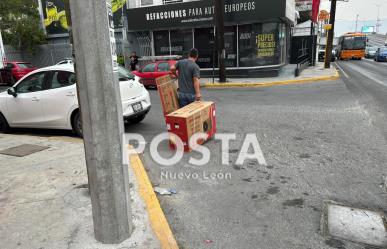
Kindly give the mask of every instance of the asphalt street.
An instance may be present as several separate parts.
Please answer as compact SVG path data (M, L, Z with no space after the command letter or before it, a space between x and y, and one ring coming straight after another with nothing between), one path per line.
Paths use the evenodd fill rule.
M177 194L170 196L159 196L164 211L181 248L261 249L340 248L365 248L343 241L327 240L320 234L320 220L323 201L329 199L360 207L382 210L387 210L386 193L383 188L387 155L386 133L381 122L387 113L382 98L387 88L381 84L383 76L373 75L367 78L358 70L347 70L355 66L383 71L384 65L373 65L369 61L339 63L346 70L350 80L341 80L289 86L280 86L267 88L208 90L203 91L204 99L216 101L218 133L236 133L237 139L230 144L230 166L224 166L221 162L221 146L219 141L211 140L205 144L212 152L210 162L204 166L195 166L188 163L189 157L201 158L198 153L186 153L181 163L173 166L165 167L154 161L149 154L149 145L142 157L154 185L165 188L176 188ZM157 92L151 90L152 110L142 124L126 126L126 132L143 134L148 142L158 133L166 131ZM248 132L256 134L268 165L259 165L256 160L248 160L241 167L235 164L243 139ZM158 147L163 155L172 155L166 143ZM183 179L174 178L175 172L186 175ZM221 174L214 179L208 179L210 173ZM195 173L200 176L196 179L188 178ZM231 175L231 179L221 179L226 174ZM364 90L358 90L356 85L364 86Z
M177 194L170 196L159 196L160 202L181 249L217 248L222 249L327 249L332 248L359 249L364 247L343 241L325 239L320 232L320 220L323 201L328 199L346 203L354 206L387 211L386 188L383 184L386 176L387 142L387 63L378 63L368 60L356 61L338 61L335 65L339 68L341 80L264 88L221 89L203 90L204 99L216 101L218 133L235 133L237 139L230 144L230 165L221 165L221 143L217 140L208 141L205 145L212 152L210 162L204 166L195 166L188 163L189 157L201 158L198 153L187 153L179 164L167 167L162 166L151 158L148 145L142 157L154 186L177 189ZM157 90L150 90L152 109L141 124L126 126L126 133L138 133L143 135L148 143L158 134L166 131ZM248 160L241 166L235 164L243 139L249 132L256 135L268 165L260 165L256 160ZM13 133L47 136L57 135L72 136L72 132L39 130L17 130ZM158 147L161 154L169 157L172 153L164 142ZM174 178L174 173L182 173L186 176L182 179ZM218 175L214 180L209 177L212 172ZM188 178L195 173L199 174L197 179ZM232 178L221 179L223 174Z
M344 82L348 88L357 98L358 103L370 113L371 120L381 131L385 139L387 139L387 126L385 125L387 122L387 72L387 63L377 62L371 60L365 59L361 61L337 61L336 64L340 71Z

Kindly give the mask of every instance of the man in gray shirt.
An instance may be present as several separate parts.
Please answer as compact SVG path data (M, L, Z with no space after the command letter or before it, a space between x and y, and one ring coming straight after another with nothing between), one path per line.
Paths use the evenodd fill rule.
M178 84L179 88L178 91L178 95L180 107L183 107L195 101L201 101L200 84L199 80L200 78L200 69L196 62L198 55L198 50L194 48L190 50L188 59L179 60L174 66L170 67L173 74L178 77ZM176 72L176 71L178 71L178 76Z

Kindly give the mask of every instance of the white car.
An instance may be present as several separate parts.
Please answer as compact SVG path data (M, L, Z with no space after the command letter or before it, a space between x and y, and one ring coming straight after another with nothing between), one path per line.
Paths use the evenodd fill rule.
M57 63L56 65L71 64L71 65L74 64L72 59L71 58L67 58Z
M10 128L19 127L72 130L82 137L82 128L80 115L79 111L75 81L74 67L70 64L63 65L57 65L36 70L28 74L18 81L15 85L4 92L0 92L0 132L5 132ZM151 107L150 97L148 92L143 85L139 82L139 78L131 73L123 67L119 67L118 71L123 113L124 119L133 123L141 122L149 111Z

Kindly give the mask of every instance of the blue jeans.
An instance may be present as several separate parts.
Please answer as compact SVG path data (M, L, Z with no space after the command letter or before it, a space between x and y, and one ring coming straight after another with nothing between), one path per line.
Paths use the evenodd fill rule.
M181 108L195 101L195 94L187 93L178 92L178 96L180 107Z

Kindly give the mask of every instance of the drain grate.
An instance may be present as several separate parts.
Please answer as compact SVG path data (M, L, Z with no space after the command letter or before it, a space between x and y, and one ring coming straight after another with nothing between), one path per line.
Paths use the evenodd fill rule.
M5 149L0 151L0 154L7 155L11 156L22 157L41 151L50 148L46 146L35 145L31 144L23 144L18 146Z
M385 248L387 245L387 225L384 213L370 210L357 208L348 206L330 201L326 201L324 204L324 209L322 219L322 229L325 236L340 239L346 240L367 245Z

